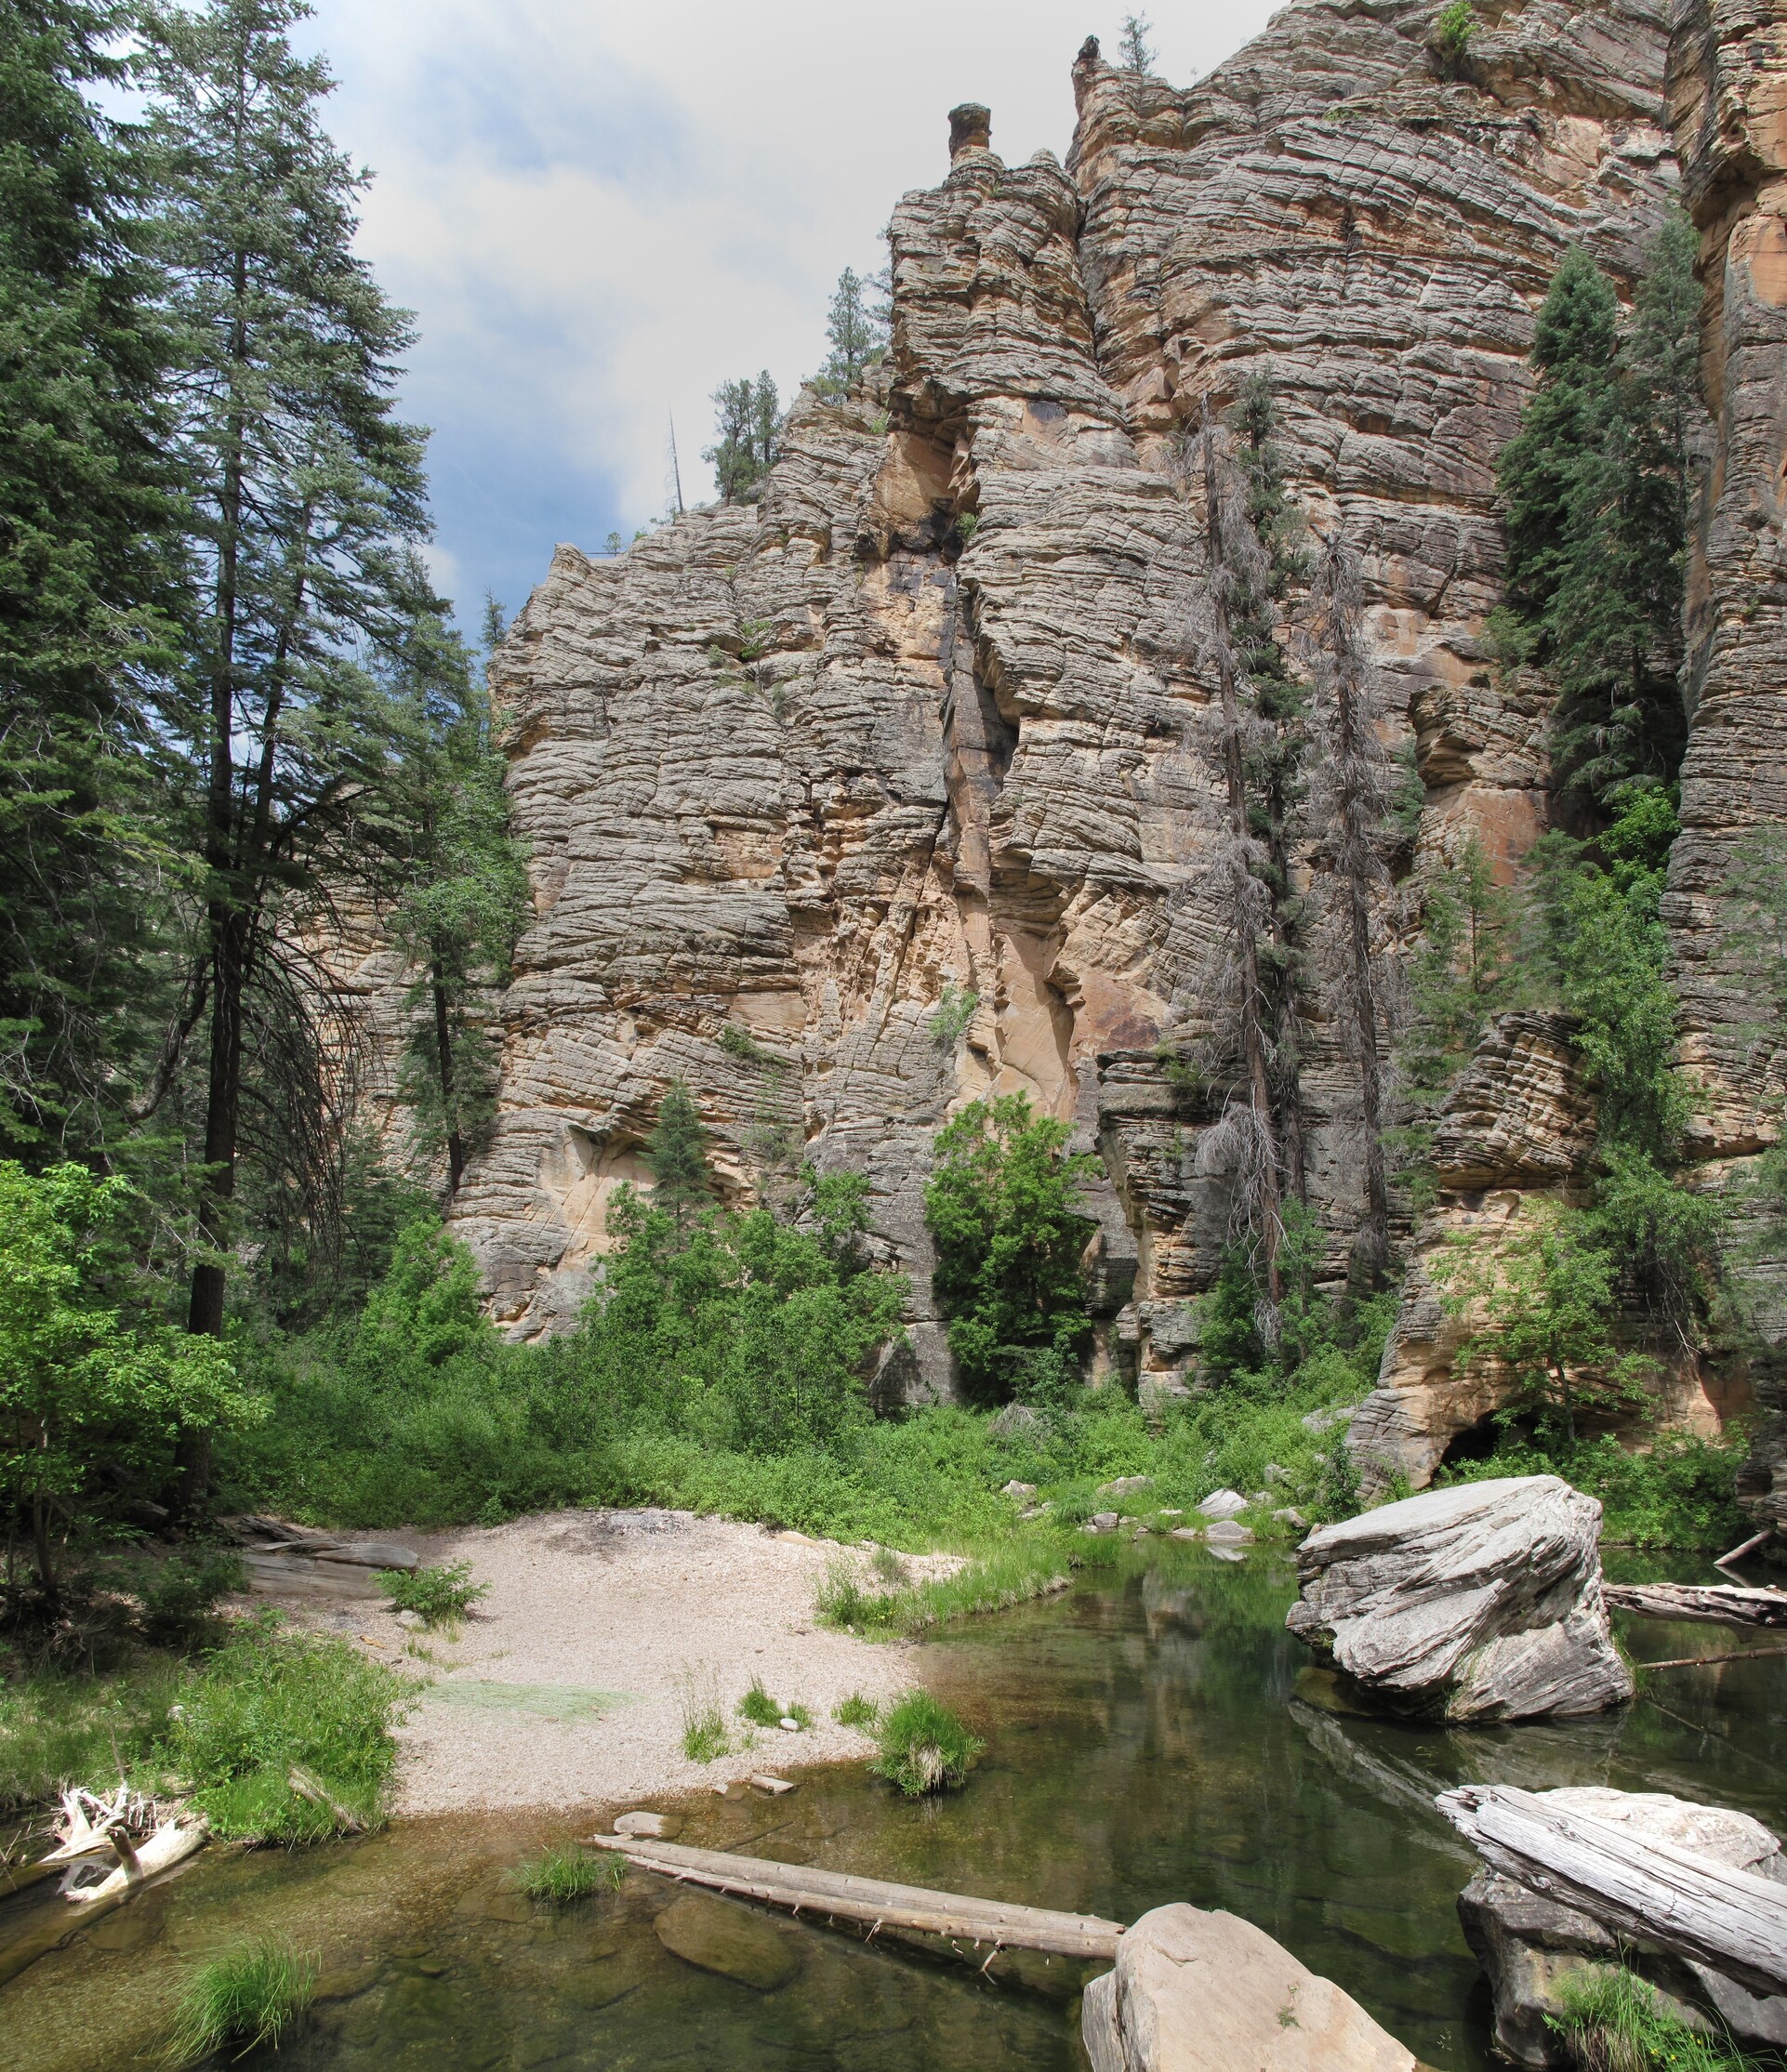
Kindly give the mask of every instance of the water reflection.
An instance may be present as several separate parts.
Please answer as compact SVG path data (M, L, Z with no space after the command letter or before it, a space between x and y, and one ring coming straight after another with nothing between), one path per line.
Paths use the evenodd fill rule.
M1258 1553L1229 1566L1176 1545L924 1649L924 1675L990 1743L970 1789L944 1802L908 1805L854 1768L808 1777L793 1799L696 1801L684 1841L1125 1919L1172 1898L1242 1914L1342 1984L1430 2065L1458 2072L1488 2065L1481 1992L1453 1910L1472 1860L1430 1806L1433 1792L1465 1780L1667 1789L1742 1808L1780 1828L1783 1788L1770 1754L1787 1720L1787 1663L1766 1661L1658 1677L1655 1700L1581 1723L1446 1732L1348 1716L1282 1626L1295 1585L1289 1563ZM670 1953L655 1924L679 1890L636 1872L617 1897L552 1917L503 1891L504 1869L567 1822L510 1816L416 1823L329 1851L206 1856L196 1870L39 1962L0 1995L0 2067L95 2072L130 2065L152 2035L156 2011L193 1959L244 1933L276 1932L321 1954L324 1993L310 2032L277 2060L285 2072L509 2072L509 2068L713 2066L810 2072L1000 2072L1077 2066L1077 1964L1001 1956L992 1978L891 1943L871 1947L802 1921L776 1923L795 1965L726 1964L724 1920L716 1929L721 1969L697 1969ZM1628 1628L1635 1653L1657 1658L1716 1650L1701 1628ZM0 1934L28 1926L18 1906Z

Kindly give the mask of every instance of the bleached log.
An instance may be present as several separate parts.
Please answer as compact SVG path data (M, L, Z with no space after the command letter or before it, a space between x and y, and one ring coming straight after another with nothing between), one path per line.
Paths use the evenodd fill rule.
M339 1831L346 1834L359 1834L365 1831L366 1822L356 1811L343 1802L312 1772L294 1764L288 1771L288 1785L298 1795L327 1811L334 1819Z
M1560 1807L1518 1788L1467 1786L1437 1796L1436 1804L1489 1867L1528 1888L1579 1910L1622 1935L1635 1938L1699 1961L1761 1995L1787 1994L1787 1886L1637 1835L1625 1826Z
M669 1877L799 1911L802 1909L886 1927L915 1930L996 1947L1020 1947L1075 1957L1114 1960L1123 1925L1097 1917L1068 1914L674 1844L621 1836L593 1836L591 1845L622 1854L629 1861Z
M73 1905L89 1909L101 1902L115 1901L176 1867L202 1848L209 1832L204 1822L166 1822L137 1846L126 1842L119 1867L96 1886L70 1891L63 1895Z
M1787 1627L1787 1591L1734 1585L1698 1585L1666 1584L1623 1585L1605 1583L1602 1593L1609 1607L1649 1617L1764 1627Z

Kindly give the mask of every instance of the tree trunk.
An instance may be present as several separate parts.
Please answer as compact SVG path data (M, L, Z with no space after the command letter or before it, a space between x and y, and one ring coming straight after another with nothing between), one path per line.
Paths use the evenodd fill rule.
M1359 1052L1367 1209L1357 1245L1370 1293L1382 1287L1389 1251L1389 1212L1383 1138L1382 1079L1377 1013L1364 859L1356 845L1368 841L1363 804L1356 794L1341 801L1344 841L1355 1038ZM1335 678L1335 704L1340 768L1350 772L1359 771L1362 752L1352 685L1343 669Z
M463 1138L457 1125L450 1021L443 969L438 957L431 966L430 977L439 1076L443 1105L443 1131L449 1168L447 1197L449 1203L457 1195L466 1164Z

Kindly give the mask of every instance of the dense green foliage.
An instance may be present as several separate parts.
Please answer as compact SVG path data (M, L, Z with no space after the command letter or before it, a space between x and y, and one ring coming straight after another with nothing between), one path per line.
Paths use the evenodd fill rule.
M470 1563L457 1563L437 1567L423 1565L410 1571L379 1570L375 1577L391 1604L399 1610L416 1613L429 1628L456 1626L488 1591L490 1585L473 1582Z
M241 1945L197 1966L184 1986L165 2054L168 2064L182 2067L198 2065L232 2046L237 2058L261 2047L275 2050L302 2019L315 1993L318 1972L315 1959L302 1957L282 1942L263 1940Z
M0 1162L0 1497L12 1515L26 1520L43 1599L57 1593L57 1543L92 1527L124 1504L133 1485L157 1485L181 1433L216 1431L247 1422L258 1410L220 1345L173 1330L138 1300L124 1228L138 1202L134 1188L119 1178L98 1180L87 1168L65 1162L35 1176L11 1161ZM9 1561L4 1591L17 1595Z
M182 1676L155 1752L218 1835L230 1839L292 1842L315 1840L338 1830L332 1798L365 1825L378 1822L396 1760L391 1730L409 1704L405 1682L342 1640L250 1626L239 1630ZM294 1788L294 1766L314 1778L328 1797L321 1801Z
M1682 654L1682 601L1698 398L1698 237L1685 218L1672 214L1652 242L1629 323L1622 325L1613 286L1580 248L1566 257L1540 313L1532 356L1540 382L1499 468L1506 517L1508 598L1500 624L1509 651L1542 662L1559 692L1553 755L1560 779L1605 809L1632 780L1673 781L1685 746L1687 719L1677 679Z
M1657 1432L1644 1450L1631 1451L1609 1434L1569 1443L1555 1429L1547 1443L1509 1435L1488 1458L1456 1464L1442 1471L1440 1479L1449 1484L1511 1475L1554 1473L1599 1500L1604 1508L1603 1539L1607 1545L1721 1552L1749 1535L1735 1498L1735 1475L1746 1447L1741 1433L1714 1442L1683 1432Z
M936 1135L934 1168L925 1192L926 1221L936 1246L935 1290L964 1385L979 1400L1060 1401L1078 1385L1079 1360L1092 1331L1079 1262L1093 1226L1076 1208L1077 1189L1093 1165L1090 1156L1067 1154L1068 1125L1034 1113L1026 1095L1013 1093L970 1103Z
M824 396L841 399L855 387L867 370L884 357L888 346L890 320L884 277L876 282L866 281L848 266L841 273L828 309L827 329L828 350L827 360L812 385ZM867 291L872 287L881 290L881 299L871 304Z

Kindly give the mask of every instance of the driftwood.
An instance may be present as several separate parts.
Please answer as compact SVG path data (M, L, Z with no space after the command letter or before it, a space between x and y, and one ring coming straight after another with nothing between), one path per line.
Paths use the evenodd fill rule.
M350 1835L364 1833L367 1823L358 1813L337 1797L321 1779L309 1770L294 1764L288 1771L287 1782L293 1791L307 1801L323 1808L331 1815L339 1832Z
M1529 1889L1588 1915L1609 1929L1702 1963L1764 1996L1787 1993L1787 1885L1724 1866L1658 1841L1644 1839L1615 1822L1568 1810L1517 1788L1469 1786L1442 1794L1435 1801L1489 1867Z
M1774 1527L1767 1526L1747 1538L1739 1545L1721 1556L1714 1557L1714 1565L1723 1568L1735 1565L1761 1548L1773 1538Z
M1670 1669L1694 1666L1708 1666L1787 1656L1787 1648L1752 1648L1710 1655L1642 1662L1637 1665L1643 1670Z
M1787 1627L1787 1591L1734 1585L1692 1585L1672 1584L1622 1585L1608 1583L1603 1585L1603 1595L1609 1607L1649 1617L1764 1627Z
M881 1927L915 1930L999 1948L1026 1948L1071 1957L1114 1960L1123 1925L1096 1917L1068 1914L633 1837L593 1836L591 1845L622 1854L629 1861L669 1877L799 1911L803 1909Z

